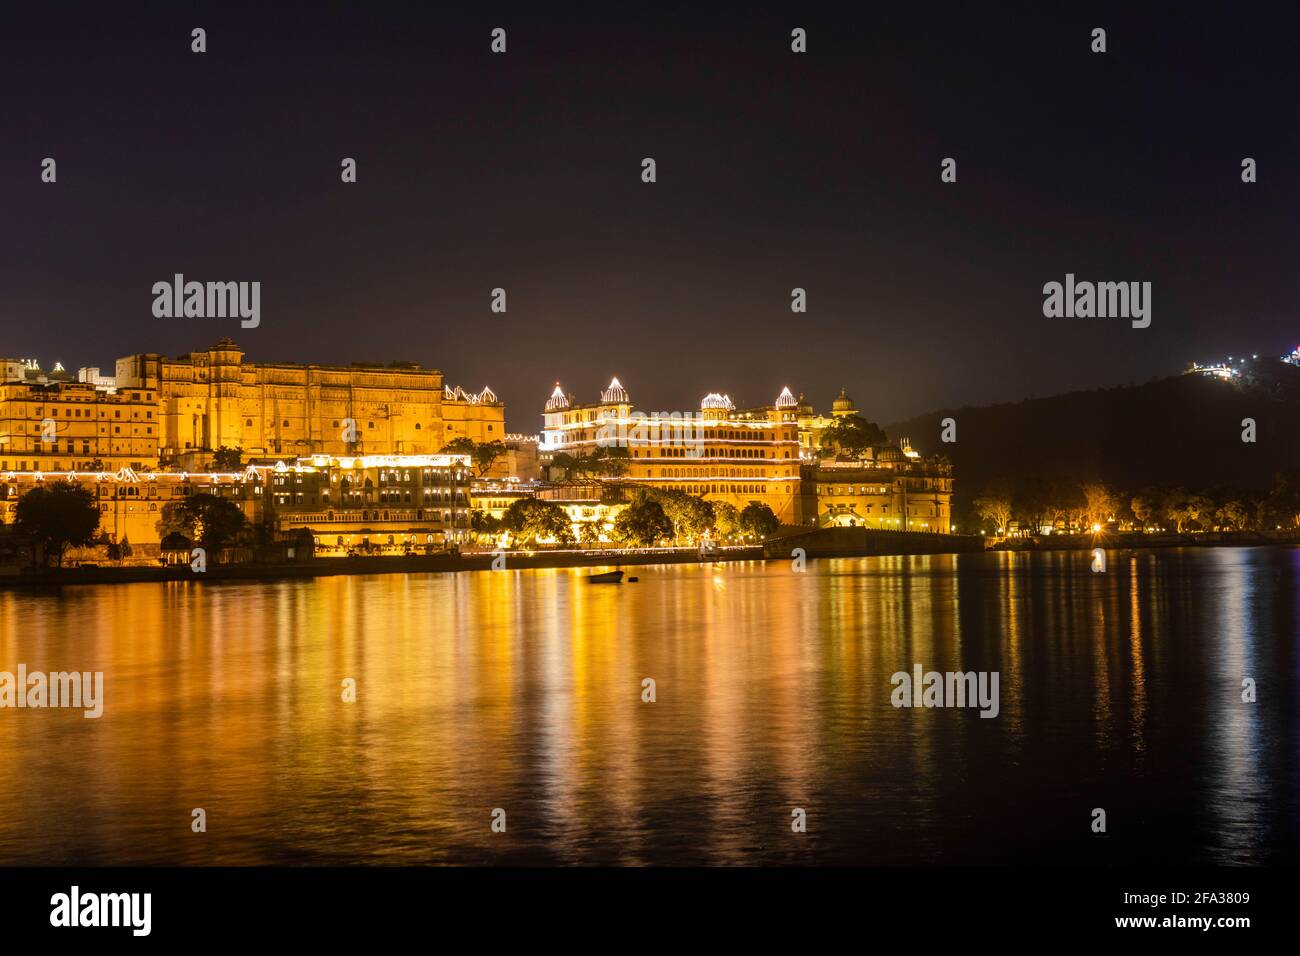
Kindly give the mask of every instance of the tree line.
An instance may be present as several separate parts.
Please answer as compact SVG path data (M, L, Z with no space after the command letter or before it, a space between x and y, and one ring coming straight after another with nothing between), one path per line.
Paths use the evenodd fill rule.
M1033 533L1044 527L1081 532L1113 526L1120 530L1162 529L1182 533L1192 531L1255 531L1300 528L1300 468L1279 472L1271 489L1264 491L1224 487L1195 492L1179 486L1155 486L1127 493L1098 481L1027 479L1014 486L1010 482L992 483L972 502L980 531L993 535L1007 535L1014 524Z
M779 522L769 506L754 502L741 509L723 501L712 501L683 492L665 489L637 489L613 522L608 536L621 545L632 547L697 544L705 538L725 542L757 542L766 539L779 527ZM491 537L506 531L518 544L535 544L544 541L566 546L599 544L601 529L593 522L580 522L576 537L568 512L556 502L535 498L523 498L512 503L499 520L479 509L471 513L471 530L483 537ZM602 501L606 503L623 500L608 494Z

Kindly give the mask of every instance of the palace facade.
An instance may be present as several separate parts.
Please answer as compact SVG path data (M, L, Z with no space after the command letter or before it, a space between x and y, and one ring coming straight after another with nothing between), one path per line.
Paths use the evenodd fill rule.
M21 379L0 382L0 472L13 471L108 470L154 468L158 462L160 429L157 394L148 388L131 388L109 391L86 382L52 379L42 376L40 381Z
M608 540L613 520L638 486L679 491L742 509L754 503L767 505L783 524L942 532L951 530L952 468L944 458L917 454L905 439L847 457L821 445L824 431L858 410L843 388L826 416L785 388L770 405L738 407L728 394L710 391L690 413L639 413L618 377L585 404L557 384L543 408L541 435L505 433L504 405L489 387L475 393L445 384L441 372L408 362L337 366L248 362L238 345L225 338L206 350L172 358L144 352L119 359L112 377L93 369L41 371L33 360L0 360L0 522L12 523L18 497L45 482L74 481L91 490L101 514L101 532L114 541L156 547L158 520L167 504L203 492L230 497L249 517L285 537L312 536L323 553L439 547L469 539L472 508L500 517L512 500L533 495L563 506L581 540ZM444 455L440 450L455 439L503 443L505 451L483 475L466 455ZM239 449L248 467L212 474L213 452L221 447Z
M866 458L848 460L826 459L804 468L805 487L810 488L818 527L850 526L873 529L947 533L951 531L952 468L945 460L919 456L904 440L902 448L891 446L872 450Z
M267 469L253 469L262 475L275 530L285 538L308 532L314 539L316 554L340 556L352 552L398 552L431 550L464 540L469 534L472 470L468 455L379 455L348 457L316 455L289 465L279 463Z
M113 472L59 471L11 471L0 473L0 524L13 524L19 499L34 488L49 487L61 482L77 484L93 496L100 515L99 532L115 542L129 541L133 546L156 547L160 540L157 525L165 506L197 494L204 493L233 500L250 521L261 521L264 503L265 478L255 468L235 473L188 474L169 472L138 473L128 466Z
M594 403L579 403L558 384L544 407L542 440L539 450L543 457L592 455L600 449L625 449L625 471L608 479L619 483L677 490L742 509L752 503L767 504L782 523L799 523L800 455L795 399L786 389L773 405L739 411L729 396L715 392L704 396L699 411L675 416L647 416L635 412L628 392L615 377Z
M785 388L771 405L739 409L727 394L706 394L698 411L679 416L647 416L635 411L629 393L616 376L593 403L580 403L558 383L544 407L540 452L544 463L564 454L575 458L605 449L613 469L601 479L607 483L678 490L713 501L724 501L741 510L750 503L768 504L781 523L949 533L951 529L952 468L945 458L920 456L907 441L868 449L860 456L839 456L821 446L822 433L838 420L859 414L854 402L842 388L828 416L818 415L807 401Z
M229 473L137 472L127 467L114 472L0 472L0 524L13 524L19 499L34 488L70 481L91 492L100 513L99 532L118 543L127 540L145 556L154 555L161 538L158 523L166 506L203 493L234 501L251 525L268 525L283 538L310 532L318 554L341 554L354 550L402 551L442 547L468 534L472 473L469 456L458 455L338 457L320 455L272 466L251 466Z
M171 358L148 352L118 359L114 387L154 395L157 406L159 456L164 464L194 467L209 452L220 447L241 448L246 459L327 455L433 455L457 437L482 442L505 439L504 406L489 387L477 393L445 385L441 372L408 362L379 365L355 364L344 366L246 362L243 350L227 338L208 349Z

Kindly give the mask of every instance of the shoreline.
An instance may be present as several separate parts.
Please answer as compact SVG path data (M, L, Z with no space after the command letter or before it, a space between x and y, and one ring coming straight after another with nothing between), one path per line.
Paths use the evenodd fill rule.
M319 558L294 563L210 565L201 575L190 571L188 565L68 568L30 573L0 575L0 587L12 589L114 584L220 581L265 581L350 575L492 571L493 552L473 552L465 554ZM709 564L726 561L762 560L762 547L757 546L725 548L704 559L693 549L617 552L505 552L506 570L524 570L554 568L615 567L663 564Z
M1095 548L1106 550L1126 550L1161 549L1187 547L1289 547L1300 546L1300 530L1259 532L1216 532L1149 534L1138 532L1124 532L1046 536L1024 539L1005 539L987 547L989 552L1022 552L1089 551Z
M201 581L271 581L350 575L492 571L494 552L472 552L460 555L358 556L346 558L317 558L293 563L245 563L210 566L201 576L189 570L188 565L100 567L74 567L36 572L0 574L0 589L57 588L62 586ZM1300 532L1211 533L1172 535L1147 535L1136 533L1061 536L1003 541L980 548L973 545L982 539L967 538L955 546L918 549L901 540L898 548L881 548L878 541L867 547L807 547L807 560L1002 552L1088 552L1098 547L1108 551L1155 550L1188 547L1300 547ZM724 548L704 559L693 549L615 551L505 552L506 570L634 566L669 564L708 564L746 560L781 561L791 560L779 537L761 545Z

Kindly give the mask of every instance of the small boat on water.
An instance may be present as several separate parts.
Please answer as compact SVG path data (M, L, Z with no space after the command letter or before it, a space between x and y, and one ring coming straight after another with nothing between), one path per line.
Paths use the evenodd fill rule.
M620 583L624 575L622 569L590 575L587 577L588 583Z

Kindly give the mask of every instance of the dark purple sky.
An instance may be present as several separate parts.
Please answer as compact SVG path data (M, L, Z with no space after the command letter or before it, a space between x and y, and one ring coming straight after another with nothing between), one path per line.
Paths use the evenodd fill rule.
M1293 3L1275 10L1164 4L1145 14L1089 4L1070 14L987 4L883 13L864 3L713 6L625 3L480 5L100 3L7 11L0 35L0 276L4 355L103 367L130 351L188 352L231 334L254 359L326 362L412 360L443 369L451 383L492 387L506 400L510 428L531 430L555 379L586 400L616 372L643 409L693 409L706 391L726 391L742 403L768 403L786 383L824 407L844 383L867 415L884 422L932 409L1146 379L1178 370L1187 359L1251 350L1279 354L1300 342L1295 293L1300 172L1296 114L1300 20ZM1139 332L1122 320L1044 319L1041 286L1069 272L1082 278L1153 282L1153 325ZM193 279L262 281L262 327L242 331L234 320L153 318L151 286L178 271ZM342 156L358 158L359 184L338 181ZM1109 53L1088 52L1092 27L1107 27ZM508 54L488 52L492 27L508 29ZM189 53L191 27L208 29L208 53ZM1241 157L1258 159L1259 183L1240 183ZM808 29L809 53L789 53L789 31ZM58 184L39 183L42 157L58 159ZM958 184L939 182L940 159L958 159ZM808 314L788 310L793 286L809 290ZM490 289L507 288L508 314L489 312ZM642 157L658 160L658 183L640 182Z

